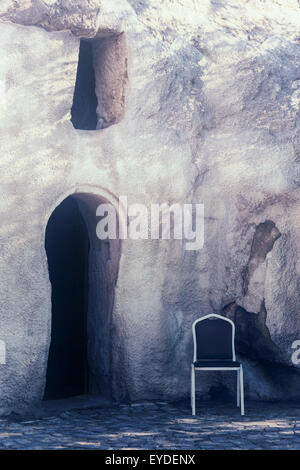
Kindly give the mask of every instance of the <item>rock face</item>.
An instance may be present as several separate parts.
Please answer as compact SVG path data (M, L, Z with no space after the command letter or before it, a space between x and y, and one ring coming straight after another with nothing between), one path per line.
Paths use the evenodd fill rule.
M175 400L189 395L189 374L192 351L191 325L197 317L214 311L234 319L237 327L237 350L245 367L246 397L254 399L283 400L300 398L300 366L292 361L293 343L300 339L300 231L299 111L300 97L300 9L297 0L212 1L174 0L78 0L35 0L17 1L3 0L0 7L0 40L2 55L0 70L1 205L1 278L0 287L1 317L0 340L5 342L5 364L1 364L1 412L17 410L37 402L43 397L51 332L51 292L44 241L46 226L52 211L70 194L77 200L91 238L95 233L97 220L95 209L100 202L109 202L118 209L118 197L126 194L129 203L203 203L205 210L204 248L194 251L185 251L185 242L178 240L122 240L121 246L115 242L91 243L89 309L91 327L88 332L96 393L104 393L118 400L164 399ZM75 129L70 121L81 37L93 43L98 129L90 131ZM208 373L199 386L203 397L235 390L233 380ZM106 298L101 305L102 290Z

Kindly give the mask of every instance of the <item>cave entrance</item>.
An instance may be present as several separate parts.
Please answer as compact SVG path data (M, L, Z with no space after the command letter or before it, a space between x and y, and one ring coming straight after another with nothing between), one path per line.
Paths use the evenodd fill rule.
M45 244L48 259L49 273L52 289L52 313L51 342L48 360L45 395L45 399L55 399L88 393L87 329L88 279L88 264L89 242L88 232L75 199L70 196L66 199L55 209L50 218L47 226Z
M96 235L96 209L102 201L94 195L82 193L69 196L55 208L48 221L45 236L45 244L51 288L52 315L48 358L44 399L59 399L86 394L93 394L111 398L111 349L112 311L115 285L118 271L119 257L119 240L99 240Z

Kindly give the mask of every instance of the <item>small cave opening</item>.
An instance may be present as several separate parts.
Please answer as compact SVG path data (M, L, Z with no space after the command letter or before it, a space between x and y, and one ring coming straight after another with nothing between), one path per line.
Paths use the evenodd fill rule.
M78 63L75 87L74 91L73 102L71 110L71 121L75 129L88 130L95 130L97 127L97 113L96 111L98 102L95 90L95 74L93 62L93 53L92 42L90 41L81 40L80 43Z
M125 37L124 33L109 33L90 39L81 39L80 42L77 71L72 105L71 110L71 121L75 129L86 130L97 130L104 129L119 122L123 117L125 110L125 101L126 87L128 79L127 70L127 51Z

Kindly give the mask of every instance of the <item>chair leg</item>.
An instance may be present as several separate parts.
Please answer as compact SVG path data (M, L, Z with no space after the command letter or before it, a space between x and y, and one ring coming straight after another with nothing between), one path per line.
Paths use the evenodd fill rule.
M191 399L192 415L194 415L196 414L195 403L195 369L193 363L191 366Z
M243 417L245 413L244 410L244 390L243 373L243 368L241 364L240 367L240 389L241 407L241 414Z
M191 384L190 393L191 405L191 409L193 406L193 385L192 370L192 364L191 367Z
M237 370L237 407L240 407L240 372L241 371Z

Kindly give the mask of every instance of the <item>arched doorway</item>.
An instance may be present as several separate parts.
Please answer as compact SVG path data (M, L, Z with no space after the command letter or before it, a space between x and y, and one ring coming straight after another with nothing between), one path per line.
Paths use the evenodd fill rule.
M49 275L52 288L52 314L51 341L48 360L45 395L46 399L64 398L69 396L87 393L88 389L87 333L88 280L88 264L89 242L88 232L75 199L70 195L53 212L47 225L45 241L45 246L48 259Z
M89 393L111 397L111 347L112 311L114 296L114 290L117 278L120 252L120 244L118 240L99 240L96 235L96 209L101 202L107 202L92 194L77 193L69 196L56 207L49 218L45 235L45 246L48 262L49 275L52 291L51 297L52 307L51 336L47 368L44 399L60 399Z

